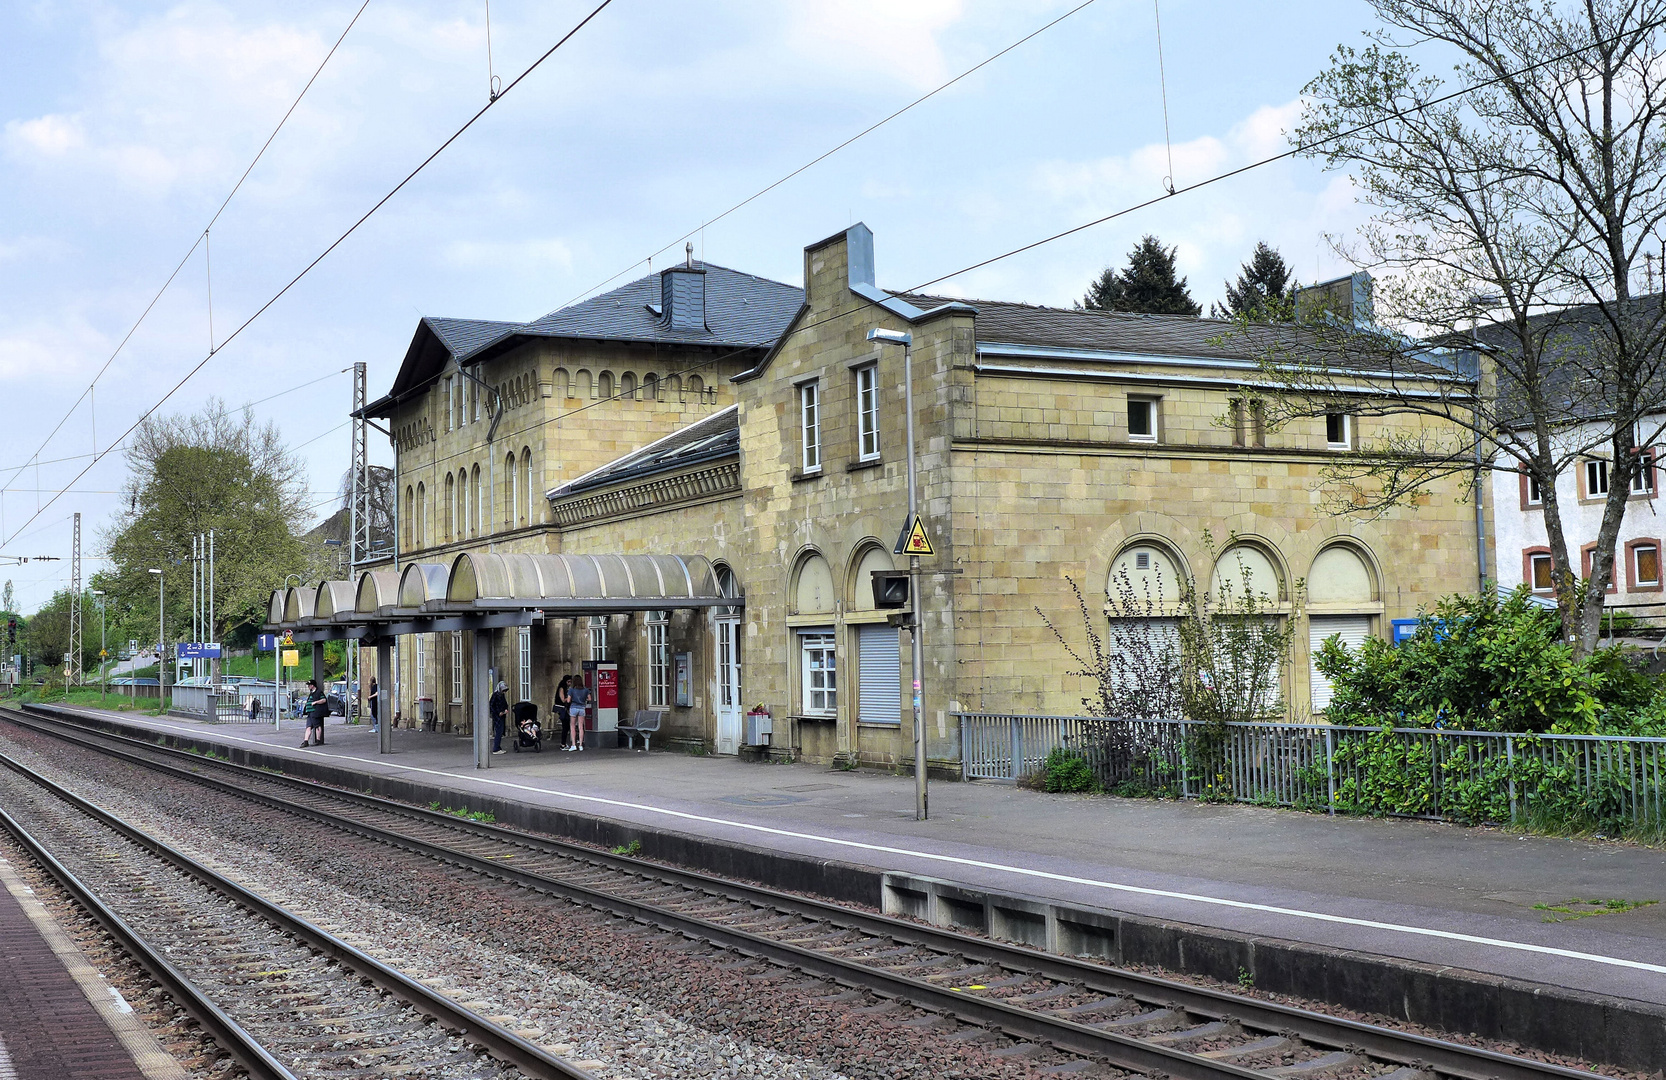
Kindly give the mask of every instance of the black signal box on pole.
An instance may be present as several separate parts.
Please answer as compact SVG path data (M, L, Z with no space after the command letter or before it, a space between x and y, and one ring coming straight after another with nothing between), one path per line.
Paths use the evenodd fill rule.
M910 599L910 580L908 571L886 570L872 571L872 583L875 607L882 609L902 608L908 606Z

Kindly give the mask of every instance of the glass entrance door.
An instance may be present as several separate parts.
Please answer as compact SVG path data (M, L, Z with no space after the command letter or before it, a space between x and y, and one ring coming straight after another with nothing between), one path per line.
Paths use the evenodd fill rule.
M716 620L717 638L717 694L718 700L716 742L716 753L737 755L742 734L741 645L740 618L722 617Z

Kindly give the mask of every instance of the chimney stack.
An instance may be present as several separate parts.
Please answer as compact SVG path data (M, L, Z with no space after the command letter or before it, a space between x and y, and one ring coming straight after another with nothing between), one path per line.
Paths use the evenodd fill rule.
M661 272L661 288L662 294L661 323L669 329L702 332L708 329L705 316L706 298L705 269L695 266L692 254L692 243L686 246L686 265L671 267Z

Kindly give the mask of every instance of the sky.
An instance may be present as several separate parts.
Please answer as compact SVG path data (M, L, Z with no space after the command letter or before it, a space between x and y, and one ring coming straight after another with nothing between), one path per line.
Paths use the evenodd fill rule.
M1369 6L1356 0L1249 5L1163 0L1160 14L1168 122L1166 141L1154 4L1099 0L720 222L701 225L864 128L1070 10L1079 2L972 0L615 0L176 391L176 387L218 345L488 101L492 71L507 85L600 1L502 0L484 0L372 0L253 171L188 260L185 256L362 3L102 3L17 0L0 6L0 541L4 556L60 555L62 562L0 568L29 612L69 582L71 514L82 512L84 573L91 576L127 470L118 441L146 411L189 412L215 397L275 424L305 461L317 514L327 514L349 459L350 364L366 361L371 398L387 390L421 315L525 321L649 271L649 255L692 229L698 258L801 285L803 247L861 220L874 229L879 285L901 290L1154 196L1283 150L1306 82L1373 25ZM931 287L937 293L1067 306L1148 231L1178 250L1178 266L1206 310L1260 239L1277 246L1304 281L1349 273L1324 238L1347 235L1365 219L1345 176L1286 160ZM371 461L392 464L387 438L372 431ZM183 266L129 340L121 343L183 258ZM682 254L680 243L653 259L656 269Z

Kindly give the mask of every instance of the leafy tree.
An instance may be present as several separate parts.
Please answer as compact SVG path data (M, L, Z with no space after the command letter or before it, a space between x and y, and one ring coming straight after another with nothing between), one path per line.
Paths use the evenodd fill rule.
M1521 0L1371 0L1384 27L1363 49L1341 48L1305 92L1306 107L1291 140L1331 168L1346 171L1374 215L1355 245L1337 248L1357 266L1383 270L1373 298L1378 329L1325 325L1265 349L1261 380L1269 424L1333 413L1341 400L1360 418L1393 418L1360 432L1353 452L1337 455L1329 472L1350 511L1380 512L1424 499L1437 478L1471 475L1479 488L1487 467L1528 475L1540 490L1563 638L1581 655L1597 648L1604 594L1614 577L1616 540L1632 488L1666 427L1666 304L1633 291L1646 253L1656 250L1666 218L1666 0L1562 0L1546 4ZM1608 461L1610 473L1586 589L1576 537L1571 542L1554 480L1590 457ZM1458 79L1481 88L1444 102L1449 86L1413 61L1417 47L1460 56ZM1361 386L1361 369L1391 377Z
M125 490L129 506L102 535L110 567L94 577L93 586L106 591L112 627L145 642L156 639L158 583L150 568L163 569L169 639L176 639L190 611L192 535L215 530L215 608L221 636L228 638L264 621L269 594L289 574L307 570L306 548L299 535L307 516L302 466L281 440L274 424L257 425L248 411L233 413L219 400L210 400L199 412L149 420L139 428L127 453L130 474Z
M1165 249L1154 235L1146 234L1130 253L1127 267L1120 271L1107 267L1091 286L1077 309L1198 316L1202 309L1188 293L1186 278L1176 278L1175 248Z
M1279 252L1263 241L1257 243L1250 261L1242 264L1236 283L1225 283L1227 306L1212 305L1211 316L1218 318L1241 318L1256 322L1277 322L1290 321L1294 314L1294 284L1291 271Z

